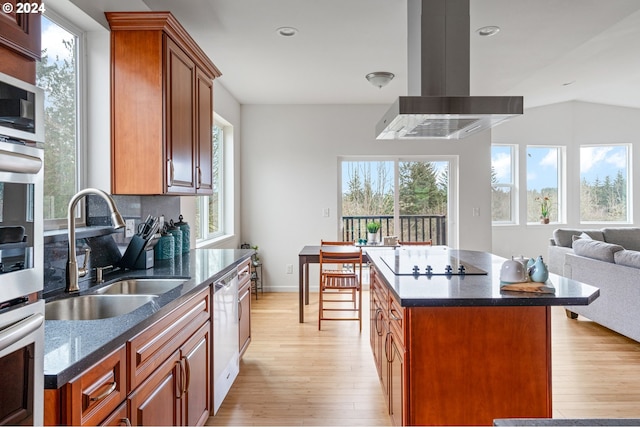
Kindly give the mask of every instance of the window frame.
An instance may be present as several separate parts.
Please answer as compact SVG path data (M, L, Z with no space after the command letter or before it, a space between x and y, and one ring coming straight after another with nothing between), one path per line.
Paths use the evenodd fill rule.
M342 170L342 166L343 162L393 162L394 209L393 218L394 224L400 224L400 192L398 191L400 182L399 171L400 162L448 162L449 166L448 177L448 191L447 198L448 202L447 215L447 234L448 246L455 248L459 245L457 226L458 222L458 202L459 192L458 179L459 157L456 155L403 155L399 156L338 156L338 186L337 203L339 215L337 217L337 236L342 236L343 213L342 200L343 177Z
M76 63L76 130L76 183L75 190L76 192L85 187L87 181L86 177L87 153L86 143L87 129L87 116L83 113L88 104L87 100L86 67L85 59L86 53L86 31L75 25L63 16L48 8L43 14L46 18L75 36L77 42L75 47ZM44 230L49 231L67 228L67 218L44 219ZM77 226L82 226L86 225L86 218L85 205L82 203L78 203L75 214L75 222ZM48 142L44 140L45 150Z
M233 191L231 184L233 181L233 160L231 154L233 143L233 125L220 116L215 112L213 124L222 129L222 139L219 145L220 152L218 170L219 189L218 194L218 217L219 230L209 234L209 223L204 219L209 217L208 199L214 195L196 196L196 203L200 212L200 222L199 226L203 233L203 237L196 236L196 247L202 247L210 244L225 238L231 234L232 225L230 221L232 214L228 207L232 205L231 195ZM212 169L215 170L215 166L212 163Z
M525 146L525 205L524 223L528 225L540 225L540 221L529 221L528 216L529 203L528 194L529 190L528 179L529 170L528 165L528 160L529 148L552 149L557 149L557 202L556 200L557 210L557 221L551 221L550 224L566 223L566 146L560 145L529 144Z
M518 224L519 212L519 206L518 202L519 198L518 190L519 176L519 160L519 144L495 143L491 143L491 166L493 166L493 147L510 147L510 165L511 183L500 182L495 184L490 182L491 186L510 189L510 201L511 207L509 220L497 221L493 220L493 211L491 214L491 226L510 226Z
M579 161L578 174L578 210L577 215L579 224L589 225L593 224L628 225L633 223L633 143L589 143L587 144L580 144L578 147L578 157ZM582 147L624 147L626 150L626 168L627 172L626 179L626 220L622 221L613 221L601 220L587 221L583 220L581 215L582 209L582 199L581 195L582 177L581 179L582 171L581 163L582 161Z

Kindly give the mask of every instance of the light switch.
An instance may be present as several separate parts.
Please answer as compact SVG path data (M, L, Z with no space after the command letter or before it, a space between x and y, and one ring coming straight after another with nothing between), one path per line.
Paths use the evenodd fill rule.
M480 216L480 208L476 207L474 207L472 211L473 212L472 215L476 217L479 216Z
M127 219L126 221L125 234L125 238L132 237L135 233L135 220L133 219Z

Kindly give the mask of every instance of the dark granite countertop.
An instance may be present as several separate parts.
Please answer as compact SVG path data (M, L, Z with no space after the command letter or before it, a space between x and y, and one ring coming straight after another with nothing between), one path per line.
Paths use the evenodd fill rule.
M82 291L79 295L92 293L99 287L105 286L117 279L140 277L181 277L186 280L183 284L150 302L127 314L115 317L97 320L45 320L44 370L44 384L46 389L54 389L60 387L97 362L103 357L123 344L130 338L150 325L187 299L191 295L209 285L253 254L254 250L216 249L196 249L173 260L167 261L156 261L154 268L146 270L132 270L105 274L105 283Z
M395 250L380 248L367 248L367 257L379 270L388 286L403 307L438 306L543 306L588 305L599 296L599 289L595 287L553 274L549 274L549 281L555 288L555 294L545 294L524 292L500 291L500 271L503 263L506 259L486 252L450 249L441 245L428 248L400 248ZM468 265L474 266L488 273L484 275L469 275L455 276L435 275L429 276L395 275L383 259L407 257L414 259L426 258L427 253L423 251L449 251L451 256Z

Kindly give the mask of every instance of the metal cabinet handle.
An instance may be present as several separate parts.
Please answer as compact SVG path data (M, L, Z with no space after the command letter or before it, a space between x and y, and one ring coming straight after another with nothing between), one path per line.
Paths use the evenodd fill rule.
M198 165L197 168L197 189L200 189L202 184L202 172L200 167Z
M184 363L185 369L186 379L184 391L185 395L187 393L190 387L190 381L191 375L190 364L188 358L184 357L183 357L185 364Z
M89 398L90 402L97 402L102 400L109 396L110 394L116 390L117 386L117 382L113 381L110 385L105 391L97 396Z
M242 318L242 313L243 315L242 308L242 303L239 299L238 304L238 320L240 321Z
M121 418L119 421L119 425L122 425L127 427L131 427L132 425L129 419L125 417L126 418Z
M382 320L382 315L381 317L382 311L382 309L381 308L377 308L375 314L375 321L374 323L376 332L378 336L382 336L382 330L378 328L379 320Z
M392 361L389 359L388 349L389 345L388 343L389 339L389 334L390 336L391 332L387 332L385 339L384 347L385 347L384 351L385 353L385 357L388 363Z
M392 309L390 311L390 319L393 320L398 321L402 321L402 317L400 317L393 314L395 313L399 313L396 310Z
M174 166L171 158L167 160L168 174L168 180L167 184L169 188L170 187L173 186L174 178Z
M27 336L40 327L44 321L44 316L40 313L36 313L22 320L7 328L0 331L0 348L6 348Z

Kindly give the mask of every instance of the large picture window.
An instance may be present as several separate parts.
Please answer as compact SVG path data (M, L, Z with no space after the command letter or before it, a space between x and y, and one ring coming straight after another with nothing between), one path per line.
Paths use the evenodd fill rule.
M492 222L495 224L511 224L515 223L516 213L515 207L516 193L516 178L517 174L516 167L516 146L512 145L496 145L491 146L491 186L492 208Z
M580 222L613 222L630 223L630 204L628 198L629 193L630 172L629 163L631 147L626 144L621 145L593 145L580 147Z
M563 147L539 146L528 146L526 162L527 172L527 223L539 222L542 218L544 213L548 211L549 222L557 222L561 221L562 215L562 205L560 201L562 197L561 174L562 157ZM541 208L544 206L545 211Z
M45 108L44 126L45 130L44 163L44 211L45 227L48 229L66 226L67 209L69 201L80 187L80 165L79 161L81 117L79 113L80 109L80 84L81 34L58 16L42 16L42 60L36 63L36 84L44 90L45 96L44 104Z
M350 241L366 238L366 224L372 221L381 222L380 236L396 236L403 241L423 241L430 240L435 244L448 244L447 226L450 209L449 176L452 162L446 159L411 159L367 160L343 160L341 166L342 200L342 222L341 227L343 240Z

